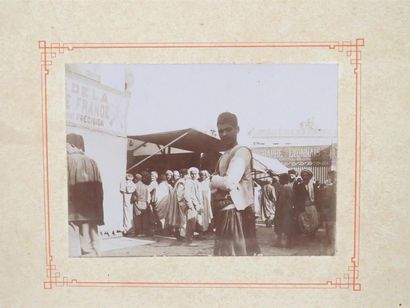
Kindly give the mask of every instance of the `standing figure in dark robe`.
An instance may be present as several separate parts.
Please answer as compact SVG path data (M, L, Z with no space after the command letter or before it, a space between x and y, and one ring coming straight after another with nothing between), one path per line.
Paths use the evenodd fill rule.
M152 234L160 234L162 231L162 225L159 217L158 200L157 193L158 183L157 181L158 177L158 173L155 171L151 171L150 175L151 179L151 181L149 185L148 184L149 200L149 205L150 209L151 219Z
M143 181L143 175L137 173L135 176L136 183L135 181L134 204L134 213L135 217L134 220L136 235L140 237L150 234L150 221L148 205L149 195L147 185Z
M326 186L325 191L325 199L322 206L322 218L323 224L325 228L327 239L329 246L329 254L334 254L335 233L336 215L336 192L337 190L336 171L333 170L328 173L330 181Z
M275 215L276 194L276 190L274 186L272 185L273 181L270 177L266 179L266 183L262 186L261 197L261 203L262 219L265 221L266 227L272 227L273 222Z
M301 171L302 182L297 182L294 187L295 198L295 202L296 210L298 214L298 219L299 225L301 232L307 234L313 238L319 226L319 215L315 204L317 196L317 189L316 184L313 178L313 173L309 170L306 169Z
M154 234L154 228L153 223L154 219L153 216L153 212L151 202L152 185L152 178L151 174L147 171L143 171L142 173L141 171L142 180L142 184L144 184L146 189L147 194L146 197L146 202L147 206L144 212L143 213L144 235L149 236L155 235ZM144 188L140 190L144 191Z
M293 183L289 183L290 179L289 174L285 173L280 175L280 186L278 194L278 200L276 206L276 212L274 222L274 230L277 235L277 241L274 246L283 246L288 248L292 247L293 242L294 228L295 228L294 223L293 217L294 205L294 200Z
M216 237L214 249L214 255L221 256L256 255L260 254L260 249L256 239L256 220L254 206L254 196L252 174L252 154L251 150L237 144L237 136L239 129L237 118L233 113L226 112L219 115L217 122L218 131L223 147L224 152L219 161L216 170L216 174L212 176L211 183L211 188L213 192L212 198L214 203L216 228Z
M104 224L103 211L103 188L99 170L96 162L92 159L84 154L85 149L83 136L75 134L69 134L67 137L67 168L68 174L68 212L70 256L95 255L99 255L99 240L97 226Z

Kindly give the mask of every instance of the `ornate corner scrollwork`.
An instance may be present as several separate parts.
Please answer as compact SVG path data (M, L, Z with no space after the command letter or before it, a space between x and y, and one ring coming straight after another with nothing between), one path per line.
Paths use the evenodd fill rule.
M45 75L49 75L49 70L53 60L57 58L58 55L62 54L66 51L73 51L74 47L70 44L64 43L53 43L47 44L47 42L45 41L39 41L38 47L42 50L41 53L41 66L43 71Z
M354 259L353 257L351 260L352 261L352 265L348 267L348 269L347 273L344 273L341 277L337 277L333 280L326 281L326 284L334 288L344 289L348 289L352 288L353 291L361 291L361 285L358 281L359 275L358 265Z
M46 267L47 273L47 277L46 281L43 282L43 285L44 289L51 289L54 287L52 286L59 287L66 287L72 285L77 284L77 279L71 279L66 276L62 275L59 271L57 271L56 265L53 264L53 258L51 255L48 260Z
M361 39L356 39L355 42L351 41L341 41L337 43L331 44L329 46L330 49L332 49L336 50L341 53L345 53L346 56L350 58L350 64L355 65L355 70L360 65L361 65L362 56L361 51L361 47L364 47L365 43L363 38L359 38ZM355 75L356 74L356 70L355 71Z

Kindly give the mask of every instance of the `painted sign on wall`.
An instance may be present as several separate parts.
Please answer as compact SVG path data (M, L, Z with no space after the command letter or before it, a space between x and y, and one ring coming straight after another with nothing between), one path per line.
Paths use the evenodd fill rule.
M263 155L268 157L275 158L281 161L287 162L322 161L331 161L331 146L327 145L321 145L319 146L302 146L280 147L264 147L254 148L251 150L255 153Z
M126 128L127 110L130 97L127 93L118 91L100 84L96 81L71 72L67 72L66 77L66 113L67 125L83 127L116 135L125 137L127 133Z

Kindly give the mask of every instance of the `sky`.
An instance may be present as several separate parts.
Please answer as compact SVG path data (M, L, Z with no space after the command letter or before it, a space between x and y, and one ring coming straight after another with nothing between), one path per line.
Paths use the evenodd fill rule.
M128 117L128 134L133 135L180 129L191 127L207 131L216 128L216 119L218 114L225 111L233 112L237 115L241 131L240 138L245 139L250 129L255 128L299 128L299 123L313 117L317 128L337 130L337 94L338 68L336 64L255 64L251 65L235 64L193 64L183 65L176 65L132 65L126 69L132 74L133 81L130 90L132 94Z
M143 134L188 128L194 128L205 131L216 129L216 119L219 113L226 111L235 113L238 117L240 129L239 142L248 143L248 132L254 128L298 128L301 122L313 118L317 128L337 130L337 104L338 70L337 64L147 64L125 65L99 65L98 70L104 81L123 89L124 74L132 77L127 77L131 94L127 123L129 135Z

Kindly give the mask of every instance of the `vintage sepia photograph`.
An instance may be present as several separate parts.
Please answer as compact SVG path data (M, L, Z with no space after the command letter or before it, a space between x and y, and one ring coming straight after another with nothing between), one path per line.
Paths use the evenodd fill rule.
M336 234L337 156L337 124L338 64L65 64L67 173L69 257L214 256L332 256L337 252Z

